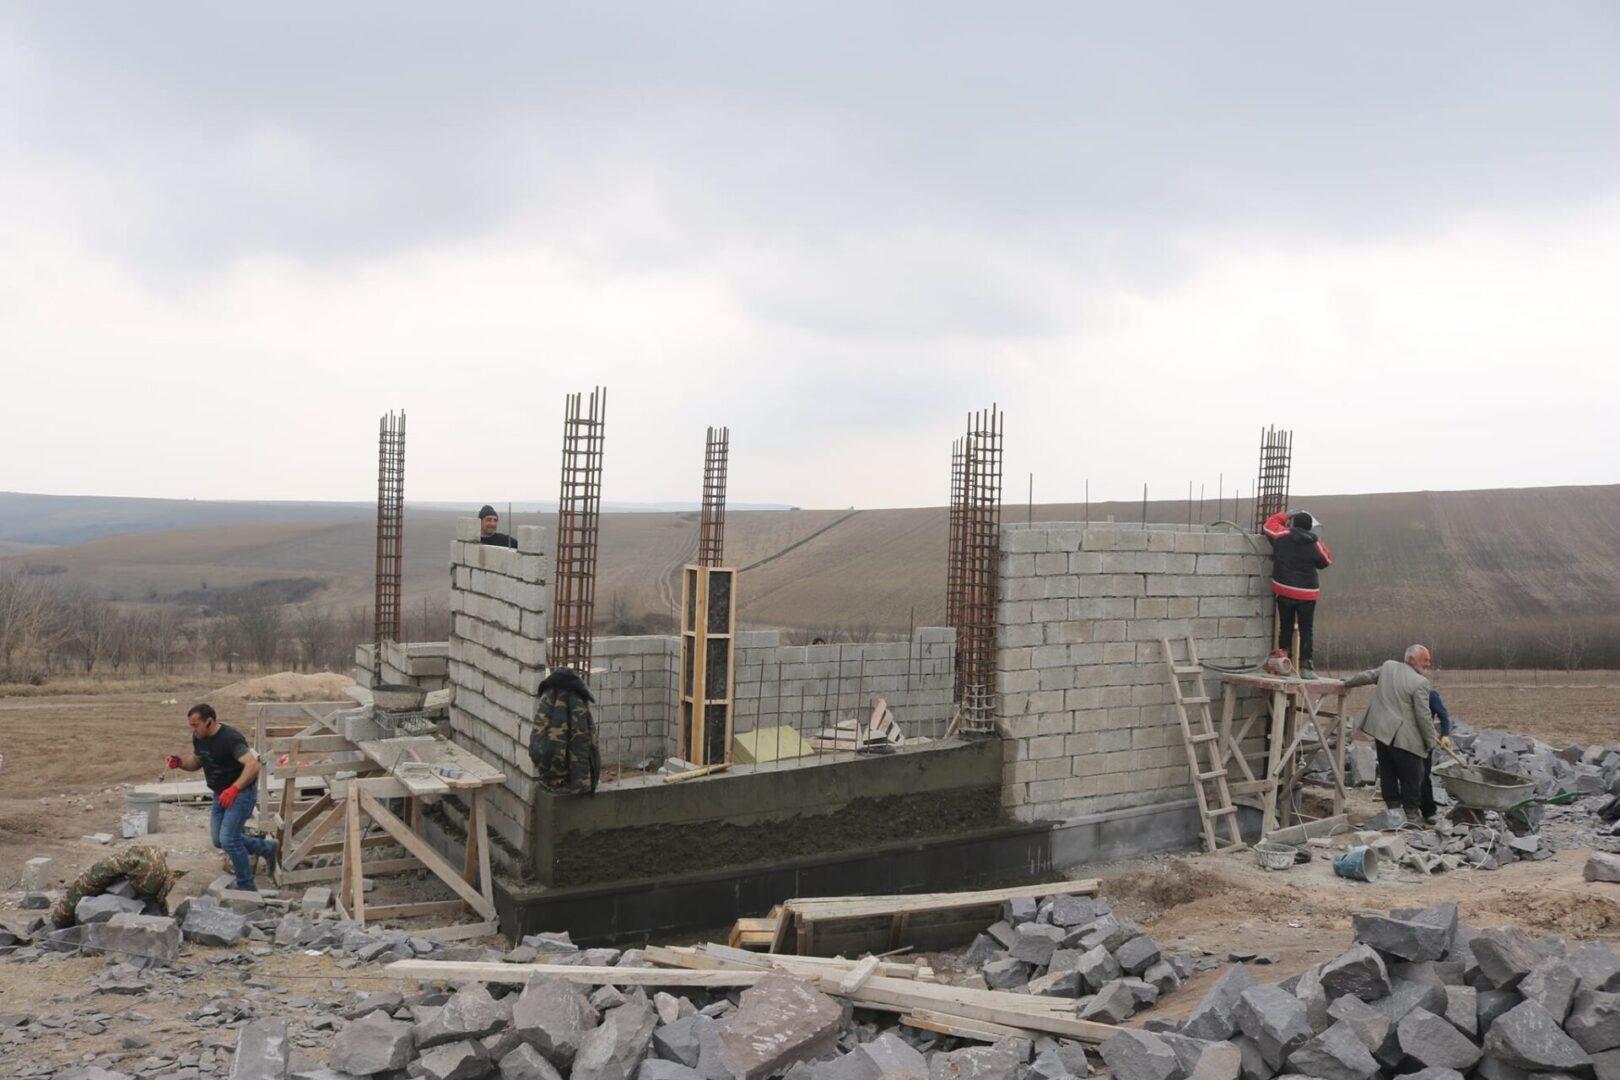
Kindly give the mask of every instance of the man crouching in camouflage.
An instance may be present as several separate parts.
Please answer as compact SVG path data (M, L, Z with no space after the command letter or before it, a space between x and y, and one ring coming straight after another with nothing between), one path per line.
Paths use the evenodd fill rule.
M599 778L599 756L593 719L590 708L594 698L580 675L571 668L561 667L550 673L540 684L535 718L529 744L529 754L536 767L541 788L552 794L594 794Z

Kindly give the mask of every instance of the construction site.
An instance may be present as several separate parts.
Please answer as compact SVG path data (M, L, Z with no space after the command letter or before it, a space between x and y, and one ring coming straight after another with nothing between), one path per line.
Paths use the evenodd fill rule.
M405 415L379 420L372 641L356 650L353 685L322 700L245 700L221 707L260 761L253 833L276 843L253 892L238 890L209 842L210 786L188 779L41 795L39 821L0 846L0 1075L45 1078L524 1078L592 1080L960 1080L1057 1080L1099 1074L1142 1080L1568 1075L1620 1079L1620 775L1620 694L1602 682L1556 727L1466 689L1432 765L1433 816L1385 808L1380 750L1359 724L1369 694L1312 665L1277 619L1269 522L1292 511L1292 432L1263 430L1251 497L1178 522L1016 519L1002 490L1007 422L997 407L971 413L948 457L950 501L944 623L889 640L789 643L782 629L740 628L736 611L749 579L725 558L730 431L710 426L703 440L699 541L682 570L676 634L606 637L596 611L608 395L603 388L566 398L556 530L462 518L443 564L451 585L448 640L404 640ZM569 731L564 783L552 772L556 674L582 678L590 726Z

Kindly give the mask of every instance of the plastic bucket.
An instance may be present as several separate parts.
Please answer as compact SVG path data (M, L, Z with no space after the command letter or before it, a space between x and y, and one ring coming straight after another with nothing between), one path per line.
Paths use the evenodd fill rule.
M1334 859L1333 866L1337 875L1348 879L1369 882L1376 881L1379 869L1379 858L1377 852L1368 846L1358 846L1350 849Z
M1289 869L1296 865L1297 857L1297 850L1294 846L1268 841L1260 841L1254 848L1260 865L1269 870L1279 871Z
M133 814L144 814L146 819L145 834L151 834L159 831L159 812L161 800L154 794L132 792L126 795L126 812Z

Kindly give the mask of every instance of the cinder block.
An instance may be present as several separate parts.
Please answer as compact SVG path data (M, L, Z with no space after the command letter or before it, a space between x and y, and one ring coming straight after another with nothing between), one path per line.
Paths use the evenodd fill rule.
M544 556L545 552L545 530L543 526L533 525L520 525L515 529L514 537L518 543L518 549L521 553Z
M480 525L478 519L474 518L458 517L455 521L455 541L477 541L480 535Z
M1047 550L1048 538L1047 531L1043 529L1021 528L1004 528L1000 540L1000 549L1004 559L1011 554L1039 553Z

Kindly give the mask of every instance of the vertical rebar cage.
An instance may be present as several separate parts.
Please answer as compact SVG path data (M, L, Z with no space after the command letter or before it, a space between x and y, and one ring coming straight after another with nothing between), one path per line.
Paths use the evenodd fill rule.
M605 419L606 389L598 386L590 395L587 408L582 394L572 394L566 399L549 651L550 667L572 667L588 680L591 661Z
M709 427L706 434L699 542L697 563L702 566L717 567L723 564L726 492L729 450L729 429L725 427Z
M999 549L1003 464L1003 414L995 407L969 416L967 434L953 446L953 508L951 516L951 552L947 604L956 632L956 698L964 730L980 732L994 731Z
M406 418L403 410L398 413L391 411L380 418L373 643L397 641L401 638L404 499L403 495Z
M1291 474L1292 432L1269 427L1262 430L1259 459L1259 465L1255 487L1253 531L1257 533L1261 531L1265 521L1273 514L1287 509Z

